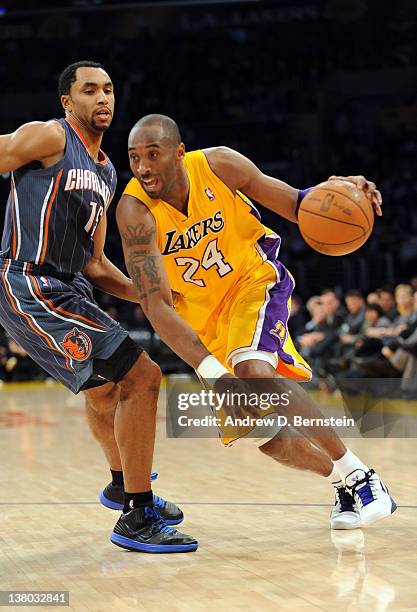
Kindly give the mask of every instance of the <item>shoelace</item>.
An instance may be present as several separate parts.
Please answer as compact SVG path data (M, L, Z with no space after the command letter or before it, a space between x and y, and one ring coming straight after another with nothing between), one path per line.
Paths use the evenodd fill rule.
M345 487L338 487L336 492L337 497L340 504L340 511L343 512L350 511L354 511L354 500L352 496Z
M362 506L365 506L374 501L375 498L374 491L376 491L376 483L371 480L372 475L376 472L371 468L365 475L364 479L356 481L351 489L352 495L356 495Z
M157 507L145 507L145 517L153 522L151 529L153 534L164 532L162 533L166 533L173 534L176 530L168 526L165 521L161 516L159 511Z
M163 508L165 505L165 500L157 495L154 494L153 499L154 506L156 506L160 508Z

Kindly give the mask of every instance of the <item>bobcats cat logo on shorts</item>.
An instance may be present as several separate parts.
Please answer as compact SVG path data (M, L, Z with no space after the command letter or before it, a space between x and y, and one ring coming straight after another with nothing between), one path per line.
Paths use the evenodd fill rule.
M282 341L284 340L286 331L284 323L280 320L278 320L274 328L270 330L270 334L276 337Z
M91 341L88 335L74 327L64 338L64 340L60 344L68 355L71 358L77 361L83 361L87 359L91 353L92 345Z

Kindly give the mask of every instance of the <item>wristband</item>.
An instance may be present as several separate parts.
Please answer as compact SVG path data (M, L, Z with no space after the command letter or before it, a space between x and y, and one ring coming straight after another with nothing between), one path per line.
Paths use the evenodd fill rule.
M313 188L312 187L302 190L298 190L297 202L296 205L295 214L298 219L298 214L300 205L303 199Z
M203 359L197 368L196 371L198 375L207 380L216 380L225 374L229 374L229 372L214 356L210 354Z

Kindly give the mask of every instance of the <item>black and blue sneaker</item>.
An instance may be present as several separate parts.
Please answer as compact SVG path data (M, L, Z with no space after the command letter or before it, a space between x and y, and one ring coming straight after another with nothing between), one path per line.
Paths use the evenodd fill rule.
M173 553L190 552L195 551L198 547L198 542L191 536L179 532L171 527L168 526L161 516L158 507L141 506L121 515L115 526L110 538L114 544L127 550L152 553Z
M154 495L153 502L155 507L157 507L163 520L169 525L176 525L182 522L184 518L183 512L181 510L177 505L158 496L159 495ZM116 510L123 510L124 504L124 489L123 485L114 485L113 483L109 483L99 494L99 501L108 508ZM150 475L152 481L156 480L158 476L158 472L154 472Z

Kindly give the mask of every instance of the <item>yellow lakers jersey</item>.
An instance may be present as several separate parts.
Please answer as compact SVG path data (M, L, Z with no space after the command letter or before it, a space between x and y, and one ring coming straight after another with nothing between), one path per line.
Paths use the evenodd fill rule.
M235 194L213 173L203 152L199 150L186 153L183 163L190 183L188 217L163 200L154 200L147 195L136 178L131 178L123 194L134 196L148 207L156 222L158 243L172 291L179 295L174 296L174 305L179 315L187 321L197 333L204 328L206 322L245 279L250 269L262 263L262 257L256 247L257 241L269 231L260 222L259 214L249 200L239 192Z

